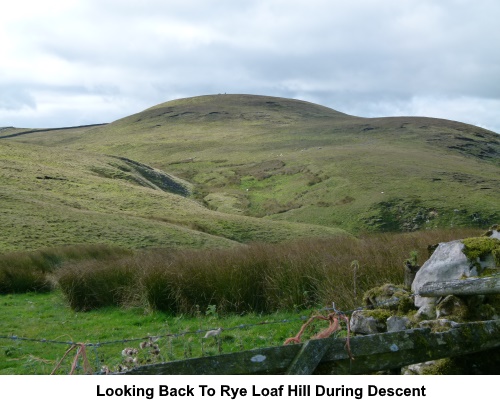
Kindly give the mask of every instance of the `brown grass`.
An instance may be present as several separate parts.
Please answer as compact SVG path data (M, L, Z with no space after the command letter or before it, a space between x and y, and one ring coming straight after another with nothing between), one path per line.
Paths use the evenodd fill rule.
M159 250L142 252L130 257L104 261L86 261L83 265L73 264L71 268L63 266L59 282L74 309L88 309L104 305L122 305L132 299L153 309L175 313L193 313L215 306L218 313L266 312L309 308L320 305L330 305L334 301L337 308L344 310L352 309L360 305L363 293L372 288L386 283L403 284L403 264L415 251L420 265L427 259L427 246L439 242L479 235L482 231L454 229L398 234L383 234L367 236L361 238L339 237L327 239L310 239L279 244L256 243L229 249L199 251L175 251ZM89 296L94 301L88 304ZM354 272L353 261L357 264ZM69 285L73 290L62 286Z

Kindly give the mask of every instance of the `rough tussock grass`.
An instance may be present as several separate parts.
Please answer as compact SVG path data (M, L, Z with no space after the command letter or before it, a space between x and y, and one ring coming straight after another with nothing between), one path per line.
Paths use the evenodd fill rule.
M101 263L103 261L112 257L121 257L129 255L132 252L122 248L103 245L73 245L42 249L34 251L22 252L12 252L0 255L0 293L4 294L13 293L36 292L47 292L51 290L55 287L53 280L53 273L65 263L76 262L81 262L85 260L93 260Z
M427 258L427 246L439 242L476 235L481 231L461 230L442 230L403 234L387 234L367 236L359 239L340 237L325 239L310 239L278 244L257 243L228 249L171 251L167 250L144 251L125 257L112 257L102 260L87 260L62 265L54 276L72 308L81 311L112 305L119 306L136 306L177 314L193 314L200 308L215 306L220 313L243 313L247 312L268 313L276 311L305 309L318 305L328 305L335 301L338 308L350 309L360 305L363 293L369 289L385 283L401 284L403 280L403 262L416 251L420 262Z

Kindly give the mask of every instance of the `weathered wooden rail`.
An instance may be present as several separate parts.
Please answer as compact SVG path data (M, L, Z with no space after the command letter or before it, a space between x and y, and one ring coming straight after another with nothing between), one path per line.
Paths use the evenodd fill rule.
M500 277L499 275L491 277L480 277L482 278L472 277L461 280L457 280L442 282L430 282L423 285L418 292L419 296L430 297L437 297L449 295L479 295L500 294Z
M223 374L227 375L246 374L364 374L377 371L395 369L408 365L437 359L464 355L500 347L500 320L487 321L458 324L448 330L441 332L432 332L430 328L411 329L403 331L351 337L350 344L352 360L346 348L347 339L331 338L312 340L299 344L259 349L206 357L141 366L121 374L178 375Z
M346 349L347 339L331 338L312 340L299 344L245 351L215 356L190 359L137 367L121 374L180 375L219 374L365 374L378 371L399 369L405 366L443 358L456 357L488 350L500 347L500 319L487 321L462 323L449 323L450 327L443 331L433 331L429 328L417 328L400 331L350 337L350 352ZM452 295L500 294L500 277L497 273L494 277L473 278L443 282L426 283L418 293L422 296L433 297Z

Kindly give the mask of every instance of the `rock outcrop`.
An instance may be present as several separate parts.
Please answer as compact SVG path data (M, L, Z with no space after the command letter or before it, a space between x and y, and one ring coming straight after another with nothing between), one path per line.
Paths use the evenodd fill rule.
M418 271L412 285L412 290L415 294L415 305L418 309L418 314L421 318L432 319L437 318L436 309L436 305L440 298L438 297L422 297L418 294L425 283L432 282L441 282L459 280L466 278L481 276L492 272L496 272L500 265L500 234L495 226L488 232L486 236L453 241L439 244L431 256Z
M441 243L435 249L430 257L417 272L411 288L386 284L366 292L364 296L364 308L353 312L350 323L352 332L364 335L387 332L396 332L414 328L428 328L437 333L442 332L458 327L460 323L500 319L500 297L497 280L500 275L500 233L495 225L483 236ZM453 360L445 359L409 366L400 371L404 374L413 374L456 373L469 373L472 359L474 364L474 373L490 373L492 359L500 360L500 349L494 351ZM418 295L421 289L423 295L431 283L443 283L449 285L490 282L495 279L495 287L486 292L469 294L464 295L464 290L455 288L442 296L426 297ZM434 294L440 295L443 290L431 285Z

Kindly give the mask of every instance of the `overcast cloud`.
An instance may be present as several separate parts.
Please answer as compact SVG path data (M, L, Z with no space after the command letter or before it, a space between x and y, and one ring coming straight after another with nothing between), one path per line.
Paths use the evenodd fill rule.
M346 113L365 117L407 115L428 116L458 120L500 132L500 2L496 0L254 0L240 1L230 0L17 0L2 3L0 11L0 126L33 127L54 127L109 122L152 106L176 98L218 93L245 93L295 98L322 104Z

